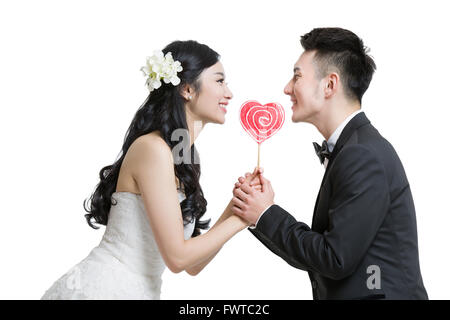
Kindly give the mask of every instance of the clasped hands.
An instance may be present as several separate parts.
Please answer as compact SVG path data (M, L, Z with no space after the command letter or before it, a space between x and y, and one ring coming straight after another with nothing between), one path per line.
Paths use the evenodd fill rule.
M263 176L263 169L258 167L251 173L246 173L244 177L239 177L233 190L232 207L232 213L240 217L248 223L248 225L255 225L262 213L269 207L274 204L274 193L270 181Z

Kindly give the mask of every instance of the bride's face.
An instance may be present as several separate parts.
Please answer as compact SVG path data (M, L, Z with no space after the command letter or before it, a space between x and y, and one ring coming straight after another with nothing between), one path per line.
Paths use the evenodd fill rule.
M223 66L221 62L219 62L204 70L200 75L199 79L200 85L200 89L198 94L193 94L191 99L187 105L191 114L198 120L202 121L204 124L209 123L218 123L223 124L225 120L226 109L228 102L233 96L225 81L225 74Z

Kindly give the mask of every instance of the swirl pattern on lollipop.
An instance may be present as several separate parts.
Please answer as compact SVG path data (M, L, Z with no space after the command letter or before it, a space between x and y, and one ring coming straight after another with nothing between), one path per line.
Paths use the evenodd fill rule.
M250 136L259 144L272 136L280 129L284 122L285 115L283 107L277 103L268 103L262 106L259 102L252 100L246 102L241 106L240 115L241 124Z

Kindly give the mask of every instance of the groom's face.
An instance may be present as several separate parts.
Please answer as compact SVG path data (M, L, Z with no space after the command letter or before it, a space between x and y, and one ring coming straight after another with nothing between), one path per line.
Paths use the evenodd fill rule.
M292 119L293 122L309 122L319 113L322 108L322 104L323 98L320 91L320 81L316 76L316 72L313 59L314 55L314 51L305 51L298 59L294 66L293 72L293 76L284 89L284 93L290 96L292 103L292 112L293 110Z

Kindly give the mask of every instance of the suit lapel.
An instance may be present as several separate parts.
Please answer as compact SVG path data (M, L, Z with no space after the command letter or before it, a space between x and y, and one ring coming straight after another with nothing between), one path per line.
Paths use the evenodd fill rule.
M314 209L313 219L312 224L312 229L314 230L316 219L317 208L323 186L328 177L331 166L333 162L337 155L343 147L353 133L360 127L366 124L369 124L370 122L367 118L364 112L361 112L351 119L347 125L346 125L341 133L331 154L324 174L316 201Z

